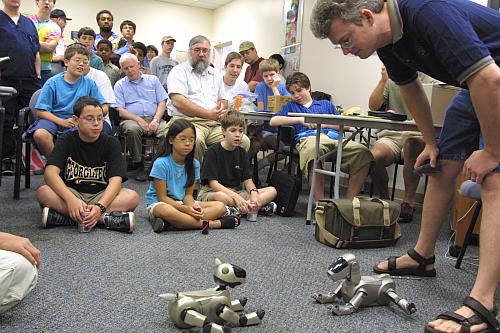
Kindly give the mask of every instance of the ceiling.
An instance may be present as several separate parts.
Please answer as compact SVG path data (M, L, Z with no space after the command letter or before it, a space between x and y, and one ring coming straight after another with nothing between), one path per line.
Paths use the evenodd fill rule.
M234 0L157 0L160 1L170 3L177 4L194 7L198 7L208 9L212 9L212 10L216 9L233 1Z

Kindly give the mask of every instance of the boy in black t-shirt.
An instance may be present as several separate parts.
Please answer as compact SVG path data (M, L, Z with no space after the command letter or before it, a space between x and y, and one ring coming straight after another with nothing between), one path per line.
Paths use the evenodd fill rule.
M80 225L79 231L90 231L98 223L102 223L106 228L120 231L133 232L135 225L135 219L133 211L139 203L139 196L135 191L128 189L121 189L121 183L127 179L119 141L101 132L103 127L103 109L97 100L91 97L86 96L78 99L73 108L73 120L76 124L78 131L69 132L60 137L56 142L54 149L47 162L44 177L46 184L37 189L37 199L42 206L41 222L43 228L62 225Z
M247 153L243 148L239 147L243 134L245 121L243 115L236 111L231 111L226 113L220 121L224 139L218 144L212 145L207 151L204 157L201 175L201 184L203 185L197 198L202 201L222 201L226 206L237 208L238 212L244 214L248 212L258 212L263 215L271 215L276 210L276 204L272 200L276 197L277 193L274 187L268 187L257 189L252 179L249 165L249 161ZM231 211L232 216L237 212ZM241 185L243 182L243 190Z

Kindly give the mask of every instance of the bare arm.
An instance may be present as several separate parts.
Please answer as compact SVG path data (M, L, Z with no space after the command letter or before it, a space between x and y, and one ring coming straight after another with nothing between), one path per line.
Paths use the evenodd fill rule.
M383 94L384 92L385 85L388 79L387 74L384 67L382 73L381 78L372 92L369 98L369 106L370 110L380 110L380 109L383 105L385 101Z
M247 212L248 210L248 205L245 199L235 192L221 184L216 180L209 180L209 185L214 191L218 192L222 192L226 194L230 197L232 198L233 202L234 205L243 212Z
M162 101L158 103L156 111L154 117L155 120L156 118L159 122L163 117L165 112L166 107L166 103L165 100L162 100Z
M37 110L36 109L38 118L48 120L60 126L67 128L73 127L75 124L73 118L63 119L56 116L52 113L48 111L44 110Z
M58 44L58 41L56 40L49 40L51 41L43 42L40 41L40 52L45 53L53 53L56 48Z
M279 116L273 116L270 121L270 125L275 127L285 125L304 124L304 118L302 117L297 117Z
M35 62L35 70L37 75L40 76L41 74L41 62L40 53L38 52L36 53Z
M186 97L180 94L171 93L170 97L175 108L185 115L192 117L198 117L206 119L217 120L223 113L224 109L219 106L212 109L206 109L192 102Z
M29 262L39 268L41 264L41 254L39 250L33 245L29 239L10 234L8 233L0 232L0 249L4 250L18 253L25 257Z
M141 121L144 122L145 122L142 118L138 116L124 108L119 107L115 109L119 112L119 114L120 118L128 120L133 120L139 123L139 125Z
M252 81L248 82L248 87L251 92L255 92L256 85L260 82L258 81Z
M102 196L99 200L99 202L106 207L110 207L109 206L117 196L121 189L122 178L119 176L115 176L110 178L107 186ZM99 221L102 214L100 208L95 205L88 206L89 212L85 216L83 222L87 227L93 228Z
M179 211L184 213L189 214L190 209L191 208L187 206L182 204L171 198L167 195L167 188L166 181L160 179L154 178L153 182L154 184L155 190L157 194L158 200L164 202L173 207Z

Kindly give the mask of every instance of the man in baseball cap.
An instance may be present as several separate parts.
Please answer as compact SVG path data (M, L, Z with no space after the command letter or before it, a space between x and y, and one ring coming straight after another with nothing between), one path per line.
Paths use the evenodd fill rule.
M254 93L256 84L264 80L260 72L259 67L260 62L265 59L258 56L254 43L250 41L245 41L240 44L239 48L239 52L243 57L244 61L249 65L246 69L245 73L244 80L248 85L249 89Z
M72 20L72 19L67 17L64 11L60 9L55 9L51 11L50 18L57 19L62 18L67 21L68 20Z
M167 79L170 72L172 68L178 64L176 60L171 58L171 53L174 47L174 43L176 42L176 39L169 35L162 37L161 41L162 51L160 55L152 59L150 63L150 69L152 74L158 77L164 89L168 92L167 83Z
M74 42L70 39L65 38L63 34L68 20L73 20L67 17L64 11L60 9L53 9L50 14L50 19L60 27L61 31L61 37L58 42L57 46L53 53L51 63L51 74L52 76L63 71L64 71L64 53L67 46Z

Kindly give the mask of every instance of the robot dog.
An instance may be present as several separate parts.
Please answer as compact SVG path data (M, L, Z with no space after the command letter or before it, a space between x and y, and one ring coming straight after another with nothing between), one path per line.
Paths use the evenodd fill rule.
M265 310L260 310L250 313L237 313L244 310L247 301L247 297L232 301L227 286L232 288L245 283L246 277L246 271L235 265L221 262L219 259L215 259L214 279L218 286L213 288L202 290L162 294L158 296L169 301L168 309L170 318L178 328L201 327L203 333L230 333L232 328L224 323L228 322L235 326L248 326L260 324L265 314Z
M409 315L417 311L415 305L400 297L395 291L395 281L387 274L383 274L368 276L361 276L359 264L354 255L349 253L337 258L330 266L327 274L333 281L337 282L335 290L331 293L325 294L314 294L312 297L320 304L333 303L331 309L333 314L340 315L347 315L356 312L359 307L378 305L387 305L391 302L395 303Z

